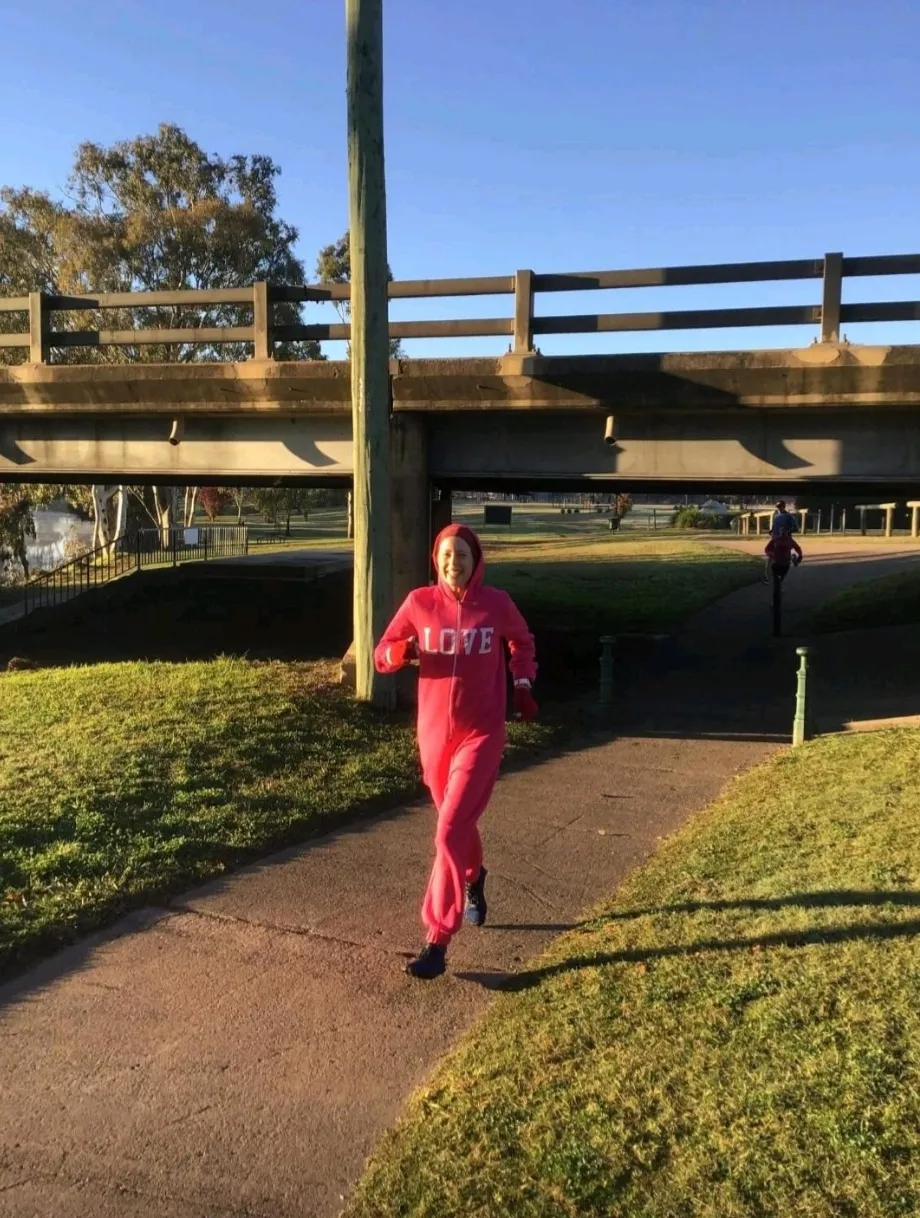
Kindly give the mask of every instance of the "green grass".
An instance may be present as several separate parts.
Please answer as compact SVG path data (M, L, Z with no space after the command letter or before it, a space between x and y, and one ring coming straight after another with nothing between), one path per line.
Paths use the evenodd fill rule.
M290 538L274 541L257 543L250 537L249 555L252 556L301 550L338 551L345 553L351 552L353 548L353 542L342 537L318 537L314 535L304 538L294 535Z
M826 601L816 612L811 623L812 632L818 633L886 626L909 625L920 623L920 563L916 567L854 585Z
M417 795L419 788L413 726L406 716L395 721L360 706L335 683L335 664L255 663L224 659L209 663L129 663L0 675L0 974L7 973L136 905L158 899L329 826L333 821ZM510 726L510 758L522 757L559 739L566 729L546 723Z
M920 1213L920 838L916 777L920 763L920 732L903 730L861 736L827 737L770 762L736 781L721 799L667 842L590 920L566 935L515 981L414 1098L399 1126L385 1137L347 1210L348 1218L603 1215L608 1218L892 1218Z
M298 513L291 520L290 535L276 542L264 543L259 539L269 534L285 534L285 522L269 523L257 514L247 512L239 523L235 512L219 515L213 523L222 526L236 526L241 522L249 527L250 548L258 553L268 546L295 547L333 546L346 547L352 543L346 541L346 514L344 509L330 508L317 508L308 511L306 519ZM203 527L212 524L203 514L199 514L195 524Z
M668 631L708 603L759 577L762 561L745 553L696 541L651 538L640 541L608 535L594 540L574 539L495 545L490 537L486 539L487 581L509 591L532 626L619 633Z
M578 515L570 514L562 515L557 507L546 505L513 505L512 526L484 526L484 506L456 500L453 506L453 520L471 526L490 548L563 541L609 544L633 540L637 537L645 541L659 539L663 541L676 538L699 538L699 530L674 530L667 526L664 515L659 512L657 529L652 530L650 517L646 517L641 509L626 516L617 532L611 533L608 526L609 516L582 509Z

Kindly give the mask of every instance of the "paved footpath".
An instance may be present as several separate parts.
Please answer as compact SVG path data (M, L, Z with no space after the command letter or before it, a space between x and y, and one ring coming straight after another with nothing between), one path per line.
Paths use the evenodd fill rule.
M64 952L0 990L0 1213L5 1218L203 1218L227 1215L286 1218L335 1215L379 1134L396 1119L407 1096L490 1001L495 986L619 882L667 834L714 797L729 779L783 743L791 723L793 639L769 640L768 590L761 585L736 593L700 614L677 640L664 645L645 676L625 693L617 727L590 746L503 777L483 826L490 877L490 925L462 932L451 951L449 976L427 986L404 977L402 963L421 941L416 912L431 856L432 813L423 805L399 810L267 860L160 908L141 911L107 932ZM790 616L843 585L917 560L919 554L875 546L819 558L812 544L809 561L789 584Z

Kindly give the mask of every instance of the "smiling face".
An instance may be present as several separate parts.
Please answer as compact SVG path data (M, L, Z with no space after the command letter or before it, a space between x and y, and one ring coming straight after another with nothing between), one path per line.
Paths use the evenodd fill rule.
M473 574L474 560L470 545L460 537L451 536L444 539L438 549L437 566L439 574L454 592L463 592L468 585Z

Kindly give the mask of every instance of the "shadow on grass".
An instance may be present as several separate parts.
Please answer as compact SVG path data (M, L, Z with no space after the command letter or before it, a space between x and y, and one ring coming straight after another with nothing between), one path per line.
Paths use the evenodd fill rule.
M653 907L615 911L579 925L579 929L598 928L604 925L641 917L675 913L722 912L736 910L775 911L787 908L823 908L849 906L879 906L883 905L920 906L920 890L850 890L840 889L797 894L774 898L751 898L704 902L686 902Z
M552 965L511 973L456 973L458 979L478 984L487 989L505 992L524 992L553 977L603 965L626 963L648 963L669 958L692 957L711 952L764 950L773 947L799 948L828 945L866 939L888 940L906 938L920 934L920 918L902 922L885 924L864 923L816 928L812 930L769 933L750 938L700 940L691 944L629 949L571 957ZM794 908L833 908L889 905L915 908L920 906L920 891L889 891L829 890L815 893L794 894L781 898L757 898L708 902L690 902L672 905L618 911L578 924L570 929L582 933L595 931L605 925L651 915L748 910L755 911Z

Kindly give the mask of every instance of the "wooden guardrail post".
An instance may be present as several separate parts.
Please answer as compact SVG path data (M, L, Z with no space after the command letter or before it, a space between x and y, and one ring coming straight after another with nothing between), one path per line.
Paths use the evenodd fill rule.
M254 358L258 360L267 360L273 358L273 344L271 338L271 322L268 284L263 281L253 284L253 320Z
M512 354L529 354L534 352L533 337L533 271L525 269L517 271L515 277L515 310Z
M821 323L821 343L839 343L842 293L843 254L839 253L826 253L824 260L823 289Z
M893 522L894 512L897 506L897 503L887 503L879 505L885 514L884 534L887 539L893 536Z
M29 362L35 364L48 362L48 353L46 316L47 312L44 297L41 292L31 292L29 296Z

